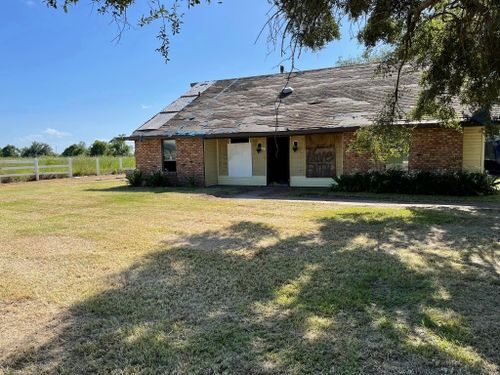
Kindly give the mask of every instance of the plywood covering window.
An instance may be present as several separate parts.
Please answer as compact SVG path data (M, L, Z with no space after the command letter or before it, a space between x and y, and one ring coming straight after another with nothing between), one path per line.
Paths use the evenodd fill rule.
M252 177L252 158L251 143L248 142L244 143L235 143L231 142L228 146L228 176L233 177Z
M163 164L164 170L165 170L169 172L176 172L176 141L174 140L163 140Z
M329 134L320 134L316 135L306 135L306 177L311 178L317 178L332 177L336 175L336 163L335 140L334 136Z

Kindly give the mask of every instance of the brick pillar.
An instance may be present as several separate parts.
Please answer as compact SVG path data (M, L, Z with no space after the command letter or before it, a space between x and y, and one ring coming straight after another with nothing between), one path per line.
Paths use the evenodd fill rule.
M142 141L135 141L135 148L136 168L140 170L145 173L150 173L154 171L161 170L163 169L162 164L163 164L162 149L162 143L161 139L145 139Z
M412 143L410 148L409 165L409 170L442 171L456 171L462 169L463 153L463 133L452 129L438 128L416 128L412 137Z
M193 178L197 186L205 186L204 163L204 150L203 139L198 137L190 137L188 138L176 138L177 154L177 177L179 184L186 184L189 178Z

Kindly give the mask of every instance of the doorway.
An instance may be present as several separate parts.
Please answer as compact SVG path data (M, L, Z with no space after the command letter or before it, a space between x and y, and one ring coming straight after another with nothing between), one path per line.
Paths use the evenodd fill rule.
M275 184L280 185L289 185L290 174L289 163L289 137L279 136L281 137L267 137L267 184L271 185Z

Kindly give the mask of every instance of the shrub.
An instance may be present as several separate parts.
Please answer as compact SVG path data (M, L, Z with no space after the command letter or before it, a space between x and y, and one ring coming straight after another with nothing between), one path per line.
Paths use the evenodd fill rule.
M146 185L150 187L161 187L168 186L168 182L167 176L165 176L160 170L152 172L147 178L146 181Z
M133 172L129 173L127 173L126 177L130 185L136 187L142 186L144 180L143 177L143 173L139 170L134 170Z
M194 176L189 176L187 177L186 178L186 186L192 188L196 186L196 180Z
M397 170L388 170L384 171L377 171L344 175L334 178L336 184L332 188L337 191L356 192L389 193L412 194L430 194L464 196L473 196L494 194L499 191L495 188L499 183L492 177L483 173L461 172L445 172L411 171L409 172Z

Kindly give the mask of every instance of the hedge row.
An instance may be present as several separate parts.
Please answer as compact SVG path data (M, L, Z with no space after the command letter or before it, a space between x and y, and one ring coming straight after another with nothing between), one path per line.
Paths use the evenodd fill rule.
M387 170L388 171L377 171L362 173L349 174L334 178L336 183L333 188L335 191L353 192L393 193L408 194L448 195L461 196L469 196L488 195L498 193L496 186L500 183L495 178L483 173L459 172L449 172L445 173L439 172Z

